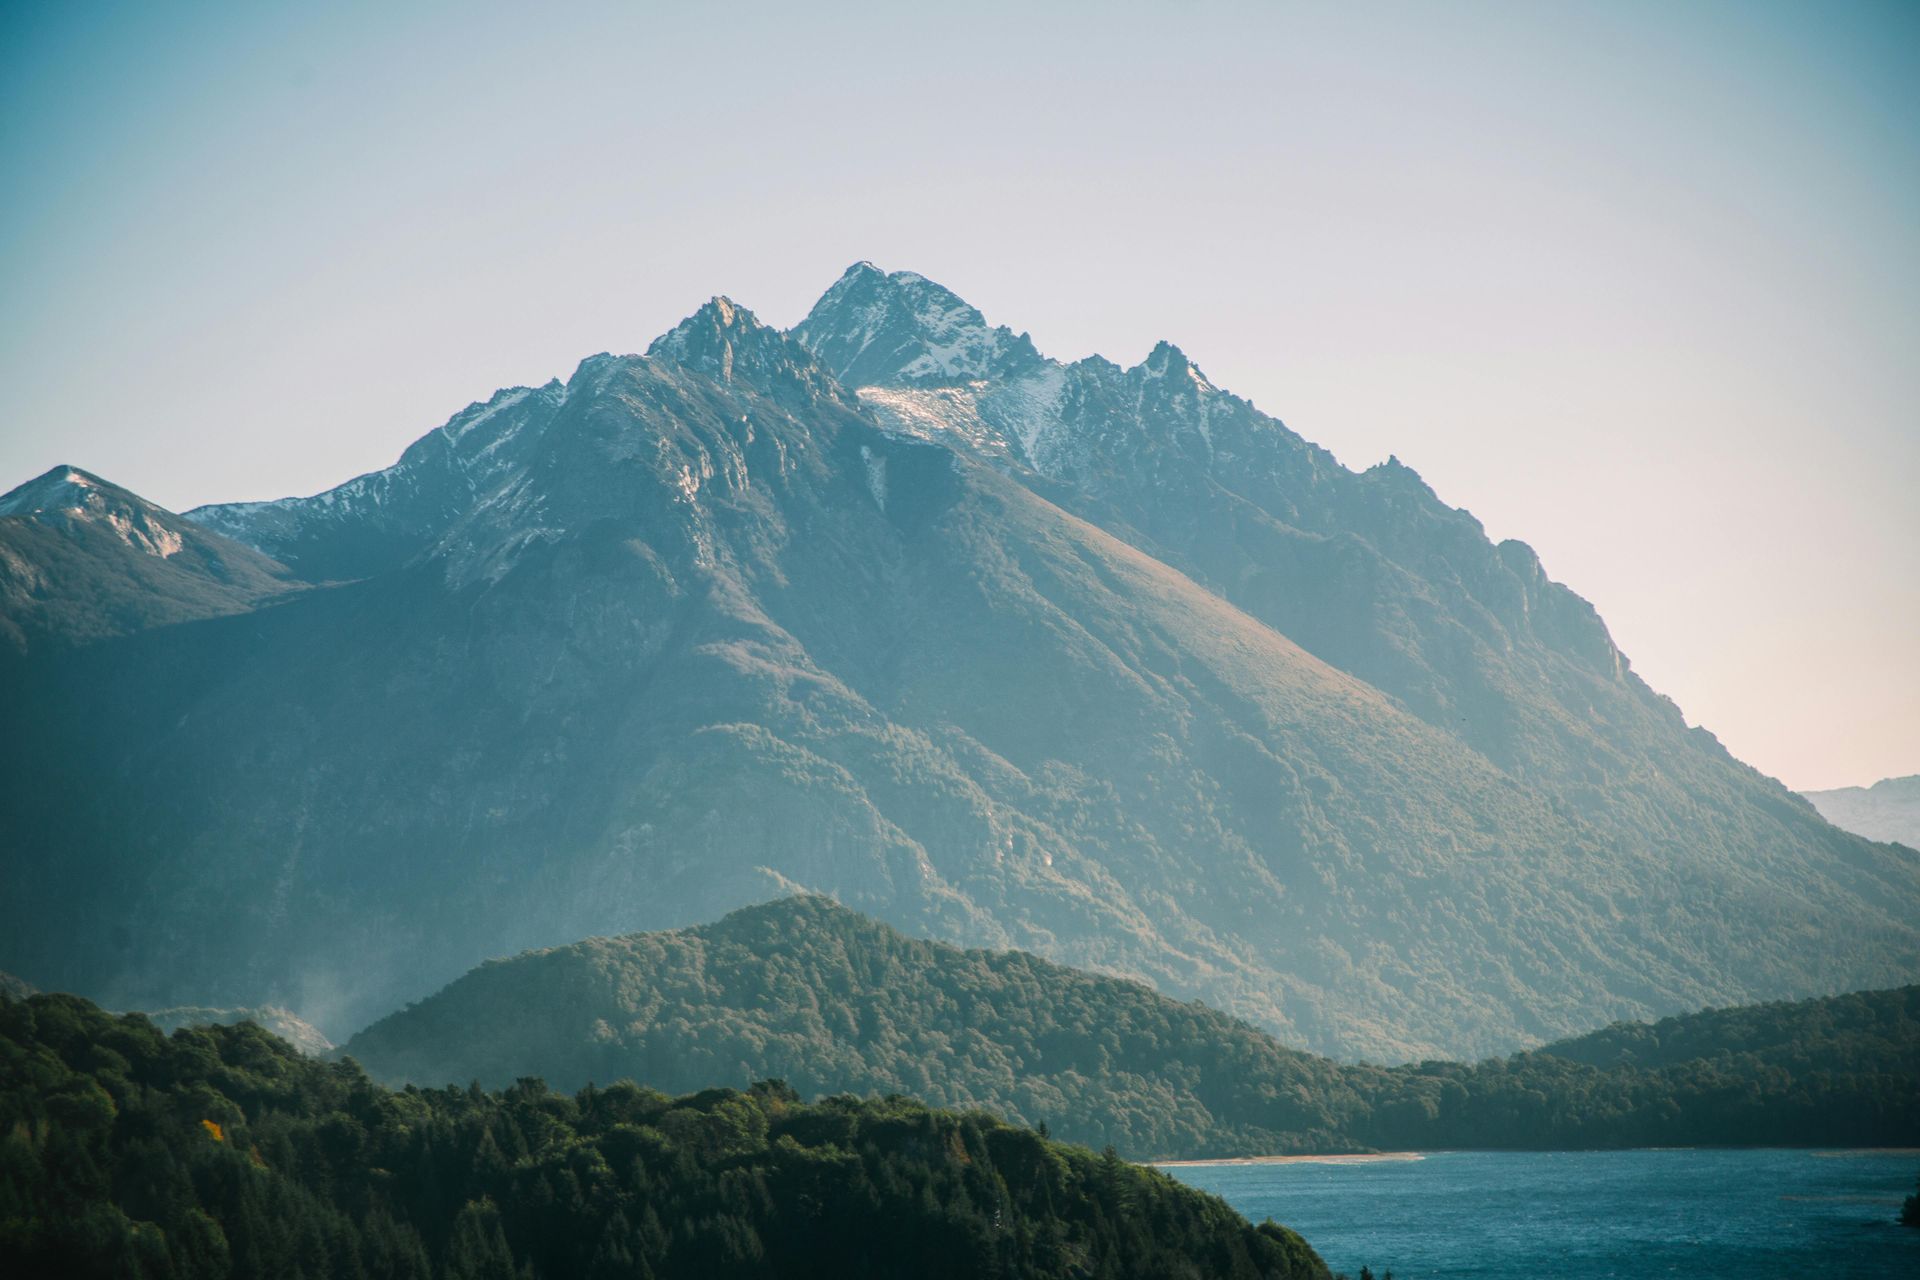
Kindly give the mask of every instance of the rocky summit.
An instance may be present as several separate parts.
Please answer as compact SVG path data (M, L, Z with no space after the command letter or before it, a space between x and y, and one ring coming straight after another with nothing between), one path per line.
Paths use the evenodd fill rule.
M800 890L824 893L901 927L971 945L1013 946L1209 1001L1308 1049L1381 1058L1497 1052L1629 1016L1904 983L1920 975L1920 868L1910 850L1858 839L1733 757L1636 676L1595 612L1516 541L1497 544L1397 461L1357 473L1213 381L1169 343L1136 364L1055 361L930 280L861 263L786 333L717 298L639 355L590 357L566 382L498 392L419 440L392 466L313 497L152 514L225 592L178 609L150 574L71 572L109 525L70 521L23 489L0 501L0 550L11 578L0 623L28 639L0 668L8 724L0 775L9 892L0 897L0 967L120 1006L281 1004L336 1039L495 954L708 920L742 904ZM164 558L128 533L113 557Z

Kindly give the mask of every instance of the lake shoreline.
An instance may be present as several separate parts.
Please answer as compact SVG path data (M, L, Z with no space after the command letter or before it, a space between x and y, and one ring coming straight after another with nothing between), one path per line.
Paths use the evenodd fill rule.
M1920 1233L1897 1225L1901 1202L1913 1190L1913 1153L1886 1148L1781 1148L1661 1147L1578 1151L1431 1150L1420 1163L1224 1161L1163 1168L1162 1174L1218 1196L1252 1223L1274 1218L1306 1238L1332 1271L1358 1275L1361 1267L1440 1280L1618 1280L1619 1276L1817 1276L1824 1280L1883 1280L1892 1275L1920 1276Z
M1191 1158L1144 1161L1143 1166L1156 1168L1303 1164L1361 1164L1422 1161L1431 1155L1458 1152L1517 1154L1564 1154L1616 1152L1717 1151L1801 1151L1816 1158L1834 1159L1884 1157L1908 1157L1920 1155L1920 1147L1854 1147L1850 1148L1765 1146L1755 1147L1675 1146L1671 1147L1536 1149L1484 1148L1439 1148L1427 1151L1412 1151Z
M1150 1167L1188 1167L1222 1165L1327 1164L1356 1164L1418 1161L1427 1158L1423 1152L1389 1152L1312 1155L1281 1155L1169 1160L1147 1162Z

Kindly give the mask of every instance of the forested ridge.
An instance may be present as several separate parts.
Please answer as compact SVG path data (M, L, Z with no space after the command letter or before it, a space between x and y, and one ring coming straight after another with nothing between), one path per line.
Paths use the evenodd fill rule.
M979 1107L1138 1159L1443 1147L1573 1148L1654 1145L1920 1145L1920 987L1703 1013L1652 1024L1621 1024L1587 1037L1480 1063L1429 1062L1399 1067L1345 1064L1288 1049L1257 1028L1205 1006L1167 999L1142 984L1059 966L1025 953L961 949L911 938L821 897L803 897L751 907L697 929L604 938L485 964L428 1000L381 1021L352 1039L345 1049L380 1079L432 1084L473 1080L500 1085L532 1073L568 1087L627 1078L672 1091L779 1076L805 1094L906 1092L940 1105Z
M0 1253L11 1276L402 1278L414 1280L516 1280L527 1277L743 1277L899 1275L934 1277L1326 1277L1326 1267L1296 1234L1270 1223L1253 1227L1221 1201L1118 1158L1060 1144L984 1114L935 1110L908 1099L831 1098L809 1105L778 1081L675 1098L628 1083L563 1095L530 1078L497 1093L471 1088L387 1091L351 1063L309 1060L256 1026L186 1028L164 1037L143 1015L110 1015L76 996L0 998Z

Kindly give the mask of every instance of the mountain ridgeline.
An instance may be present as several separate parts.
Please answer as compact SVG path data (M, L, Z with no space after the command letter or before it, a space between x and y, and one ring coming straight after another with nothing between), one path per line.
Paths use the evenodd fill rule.
M1920 976L1920 868L1911 852L1852 837L1726 753L1635 676L1597 616L1518 543L1495 544L1397 462L1357 473L1212 382L1169 344L1130 369L1096 358L1061 365L929 280L857 264L787 333L718 298L638 355L590 357L564 382L500 391L421 439L393 466L317 496L151 516L209 555L191 591L153 579L162 546L5 498L0 544L19 588L0 595L14 649L0 664L0 827L9 833L0 966L117 1006L285 1005L335 1038L493 956L593 935L684 926L783 891L820 891L908 930L975 946L1016 947L1201 998L1306 1047L1349 1056L1481 1055L1625 1017L1903 983ZM59 566L78 546L93 564L81 582Z
M1220 1200L1114 1157L1059 1145L979 1113L940 1112L906 1099L831 1099L809 1106L777 1081L674 1098L626 1084L561 1095L530 1079L496 1094L466 1089L386 1091L350 1064L315 1063L253 1025L192 1027L167 1038L140 1014L113 1017L75 996L0 998L0 1252L11 1276L444 1280L897 1276L1217 1277L1221 1280L1326 1280L1326 1266L1297 1235L1270 1222L1254 1227Z
M343 1051L388 1084L506 1083L532 1075L568 1089L626 1079L671 1092L778 1076L806 1095L908 1093L942 1106L983 1109L1137 1159L1451 1147L1573 1148L1687 1144L1920 1144L1920 987L1626 1024L1505 1059L1399 1067L1349 1066L1287 1049L1255 1027L1202 1005L1173 1001L1137 983L1059 966L1025 953L967 950L912 938L822 898L795 898L744 909L699 929L598 939L485 964L426 1001L385 1018L352 1038Z
M1805 798L1829 821L1845 830L1877 841L1895 841L1920 850L1920 774L1903 777L1882 779L1868 787L1850 787L1804 793Z

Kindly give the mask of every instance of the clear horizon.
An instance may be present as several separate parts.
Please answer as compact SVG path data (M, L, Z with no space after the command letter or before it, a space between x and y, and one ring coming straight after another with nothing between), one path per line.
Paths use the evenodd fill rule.
M587 5L534 18L509 6L299 9L188 3L168 10L19 5L0 18L0 158L13 195L0 211L0 491L67 462L172 507L318 491L391 462L406 444L502 385L545 382L600 349L635 351L718 292L786 328L852 260L927 274L1063 361L1097 353L1131 365L1167 338L1211 376L1358 469L1397 455L1494 536L1533 544L1550 574L1593 602L1642 676L1749 763L1804 790L1920 772L1920 422L1920 9L1902 5L1489 6L1253 7L1223 4L991 7L966 20L881 6L738 7L728 20L675 7Z

